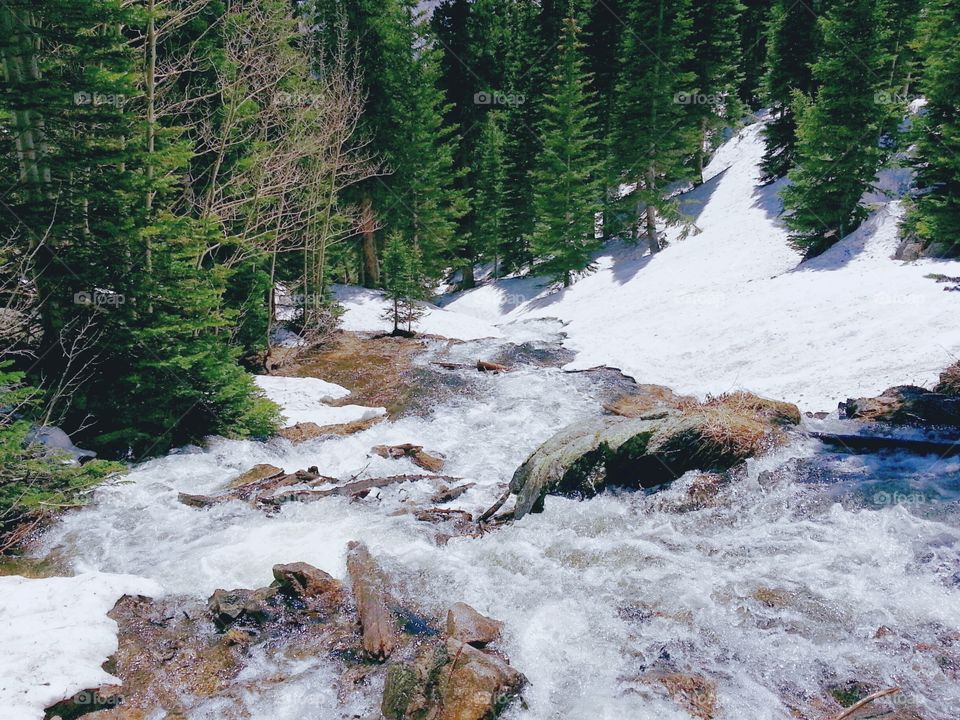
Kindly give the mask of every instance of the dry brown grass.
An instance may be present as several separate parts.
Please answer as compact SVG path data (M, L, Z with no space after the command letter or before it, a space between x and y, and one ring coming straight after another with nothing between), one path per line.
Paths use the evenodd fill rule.
M945 369L940 375L938 385L933 389L937 392L949 395L960 396L960 361Z

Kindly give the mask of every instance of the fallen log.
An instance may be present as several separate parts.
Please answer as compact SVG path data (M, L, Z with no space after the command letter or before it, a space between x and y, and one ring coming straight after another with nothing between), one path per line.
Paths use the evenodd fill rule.
M477 520L478 525L488 521L496 514L509 498L511 495L511 490L509 486L491 507L481 514Z
M390 597L386 576L370 554L366 544L352 540L348 545L347 562L347 569L356 603L362 631L362 644L365 651L373 658L382 661L389 657L398 642L398 636L393 614L389 608L393 603Z
M453 370L465 369L469 369L473 366L467 364L461 363L457 363L442 361L436 361L431 364L433 364L444 369Z
M854 452L874 452L884 450L900 450L916 454L934 454L944 457L952 457L960 455L960 440L948 441L910 439L905 438L814 432L809 434L824 443Z
M443 485L431 498L431 503L439 505L450 502L458 498L472 488L476 486L476 483L466 483L457 487L449 488Z
M422 480L455 481L460 479L447 476L429 475L399 475L386 477L369 478L322 490L295 490L268 497L257 498L260 503L278 505L288 502L310 502L328 497L337 496L353 497L371 490L390 486L396 484Z
M481 372L507 372L510 368L501 364L482 360L478 360L476 368Z

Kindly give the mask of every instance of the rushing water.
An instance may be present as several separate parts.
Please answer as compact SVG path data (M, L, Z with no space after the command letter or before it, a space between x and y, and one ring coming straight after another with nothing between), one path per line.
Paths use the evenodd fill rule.
M299 445L214 440L207 449L185 450L137 467L124 482L98 491L94 505L67 517L47 536L44 549L64 553L76 569L132 573L157 579L170 592L206 597L216 589L266 585L274 562L306 561L343 578L346 542L361 538L380 559L410 603L436 614L459 599L507 623L503 649L530 681L525 708L515 704L506 715L511 720L671 720L691 717L653 678L664 672L700 674L716 685L718 719L755 720L826 716L815 709L830 688L857 682L869 687L901 687L900 701L929 720L956 720L960 713L960 463L954 459L838 455L807 439L749 465L742 477L723 490L716 505L691 509L684 501L688 478L657 494L607 494L585 502L548 497L546 511L479 538L455 538L438 547L435 526L417 521L403 509L426 504L435 486L426 482L386 488L358 502L334 497L308 504L289 504L272 517L237 501L200 511L177 503L177 492L212 493L255 463L269 462L290 471L312 465L341 478L418 472L411 464L369 456L373 444L413 442L447 455L446 472L478 483L452 506L474 511L488 506L515 469L538 444L568 423L593 415L623 387L610 373L566 373L544 364L557 353L557 326L544 322L514 327L507 341L433 345L420 361L426 378L438 356L455 362L509 356L523 365L502 376L455 370L438 388L434 406L348 437L312 441ZM247 717L269 719L360 717L375 711L376 689L339 700L333 686L336 668L324 658L287 658L260 651L231 697L197 703L191 718L234 717L239 703Z

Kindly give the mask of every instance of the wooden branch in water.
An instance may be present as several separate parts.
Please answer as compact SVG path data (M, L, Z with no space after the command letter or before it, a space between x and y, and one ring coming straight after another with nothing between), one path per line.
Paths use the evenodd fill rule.
M262 503L277 505L289 502L309 502L333 496L341 496L350 497L368 492L373 489L386 487L396 484L426 480L449 482L456 482L459 478L448 476L420 474L415 474L363 479L325 490L295 490L274 496L260 499Z
M835 717L833 720L844 720L850 717L860 709L873 702L881 698L901 692L899 688L895 687L878 691L869 695L848 708L843 712Z
M498 498L496 502L477 519L477 523L480 524L489 520L505 503L509 498L511 494L510 488L508 486L504 493Z

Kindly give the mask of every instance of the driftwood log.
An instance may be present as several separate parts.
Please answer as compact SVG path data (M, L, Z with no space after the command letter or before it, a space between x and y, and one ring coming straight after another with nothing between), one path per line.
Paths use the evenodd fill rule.
M960 440L950 441L926 440L879 436L869 436L813 432L811 436L827 444L839 447L854 452L875 452L881 450L900 450L917 454L934 454L944 457L951 457L960 455Z
M362 644L364 649L372 658L382 661L389 657L398 643L397 627L390 607L394 604L389 594L387 579L381 568L371 555L366 545L361 542L353 541L348 544L347 567L362 629Z

